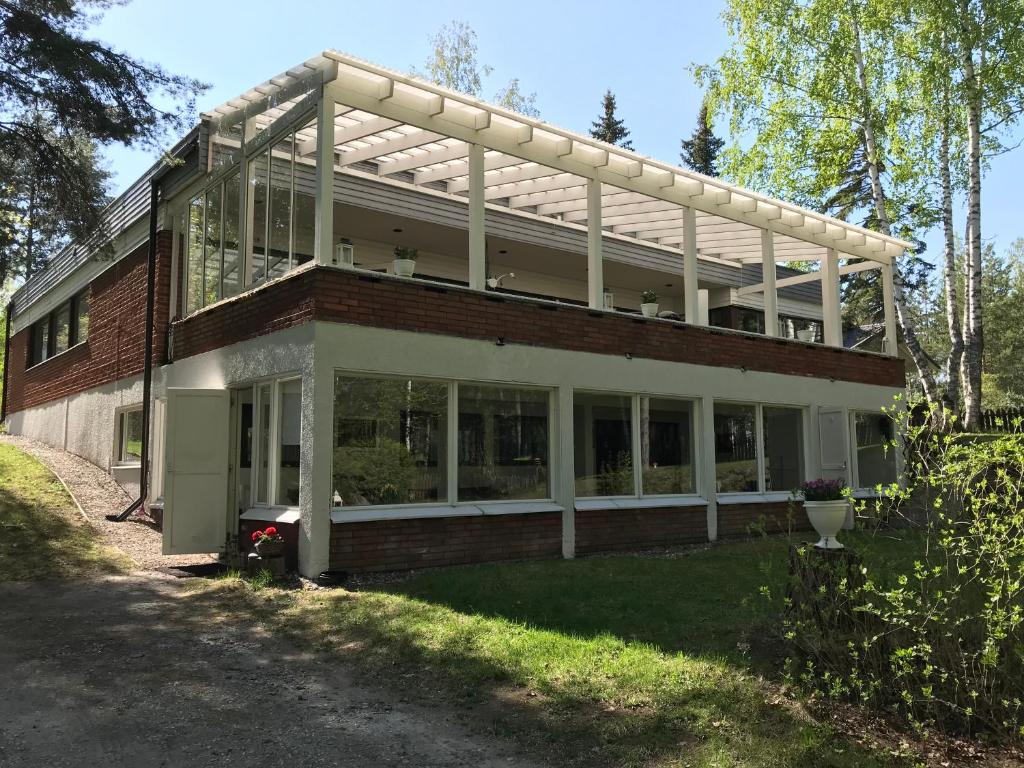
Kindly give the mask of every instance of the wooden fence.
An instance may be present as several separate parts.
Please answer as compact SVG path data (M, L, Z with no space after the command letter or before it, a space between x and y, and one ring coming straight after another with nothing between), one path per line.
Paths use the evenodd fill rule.
M1001 408L982 411L981 417L980 430L984 432L1002 432L1006 433L1017 432L1024 432L1024 408Z

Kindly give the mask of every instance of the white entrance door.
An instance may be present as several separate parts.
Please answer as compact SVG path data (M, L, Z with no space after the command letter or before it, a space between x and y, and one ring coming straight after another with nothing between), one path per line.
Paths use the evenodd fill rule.
M831 407L821 406L818 415L821 475L823 479L841 479L849 483L847 455L848 444L846 422L845 409L838 407Z
M225 543L226 534L229 451L229 394L226 390L179 389L169 388L167 392L165 419L163 554L188 554L218 552Z

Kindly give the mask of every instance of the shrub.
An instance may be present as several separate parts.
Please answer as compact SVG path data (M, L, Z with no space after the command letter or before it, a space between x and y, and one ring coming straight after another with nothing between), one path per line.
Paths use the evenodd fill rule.
M855 577L840 574L809 600L794 579L783 624L791 652L786 664L794 680L828 695L854 699L900 714L917 724L933 725L949 731L1024 736L1020 693L1024 690L1024 435L1012 434L992 439L940 433L907 425L905 417L896 414L903 422L908 450L904 487L887 488L883 513L900 514L922 504L926 513L914 538L921 543L912 566L893 572L872 573L862 565Z

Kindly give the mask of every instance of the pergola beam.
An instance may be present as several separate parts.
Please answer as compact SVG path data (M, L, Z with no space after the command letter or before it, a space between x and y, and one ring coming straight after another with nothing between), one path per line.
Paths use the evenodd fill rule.
M411 171L451 160L463 158L468 156L468 145L464 142L459 141L453 144L444 144L443 148L435 151L412 154L408 157L383 164L378 168L378 175L391 175L407 171Z
M387 138L375 143L370 143L364 147L343 151L340 160L340 165L348 165L379 158L383 156L440 141L444 137L438 134L418 129L411 133L402 133L397 137Z
M819 271L814 271L777 280L776 287L781 288L820 280L823 274ZM873 262L865 261L853 264L845 265L838 268L838 275L848 275L879 268L883 266ZM759 293L764 290L764 283L760 283L741 287L737 290L739 295Z

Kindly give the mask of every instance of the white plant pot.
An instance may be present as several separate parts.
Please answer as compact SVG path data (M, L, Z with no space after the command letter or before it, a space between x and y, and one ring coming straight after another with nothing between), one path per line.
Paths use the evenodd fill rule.
M812 525L821 538L814 546L824 549L841 549L845 546L836 540L836 536L846 522L849 504L845 499L835 501L804 501L804 508Z
M650 318L657 317L659 307L659 303L641 303L641 311L644 317L648 317Z
M413 275L415 270L416 261L412 259L393 259L393 271L395 275L406 277L409 277Z
M806 342L813 342L817 333L812 329L802 329L797 331L797 337L799 341Z

